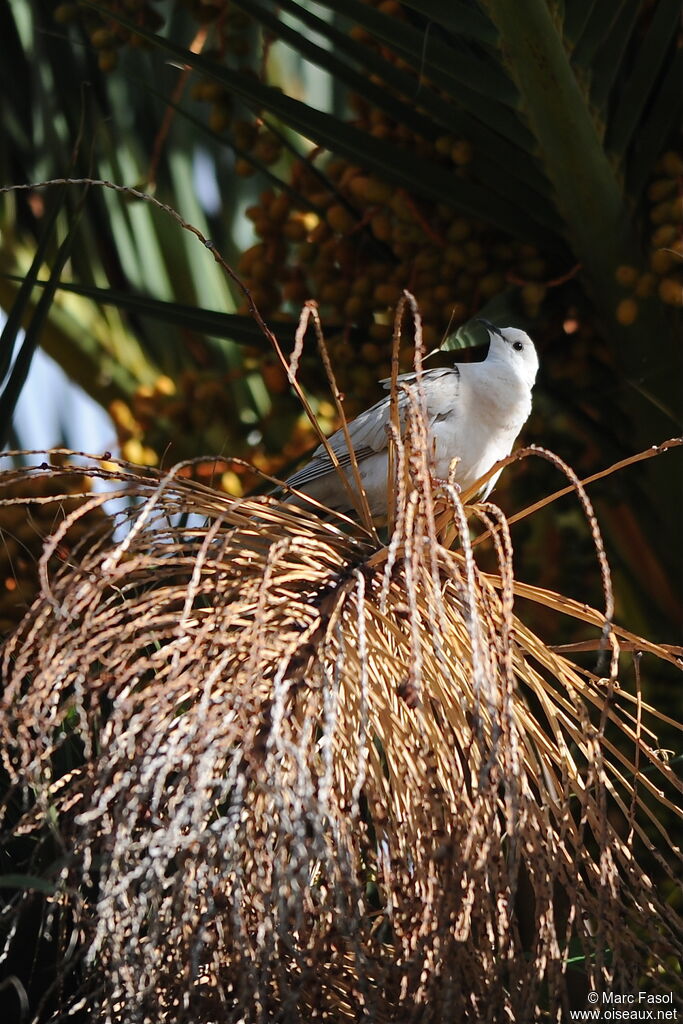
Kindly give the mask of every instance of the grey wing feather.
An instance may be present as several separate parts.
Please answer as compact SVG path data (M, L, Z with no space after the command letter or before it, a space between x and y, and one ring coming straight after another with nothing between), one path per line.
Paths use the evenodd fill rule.
M361 462L366 458L386 448L387 444L390 398L385 397L350 423L348 427L349 436L357 462ZM290 486L298 488L333 471L335 467L322 443L314 452L309 463L286 481ZM337 456L342 467L348 467L351 463L351 457L347 447L344 431L340 429L327 440ZM399 411L405 404L405 395L398 395Z
M456 364L452 367L436 367L422 372L422 380L426 385L437 379L454 373L460 376L460 369ZM397 377L397 383L415 383L417 378L417 373L414 371L402 374ZM391 376L380 381L385 390L390 390L391 386Z
M358 463L387 447L388 430L390 410L390 396L386 396L369 409L358 416L348 427L351 443ZM324 446L320 445L314 452L309 462L285 482L290 486L299 488L334 471L334 466ZM338 430L328 440L342 467L347 467L352 463L343 430ZM423 382L428 385L441 377L460 373L457 368L440 367L422 372ZM408 399L406 393L400 390L397 397L399 413L402 423L404 418L401 414L405 409ZM417 375L413 372L399 375L397 379L399 383L413 383ZM391 386L391 377L381 381L387 391Z
M317 449L310 461L300 470L285 481L290 487L299 488L334 471L334 465L326 452L323 448L320 454ZM350 465L351 459L346 447L339 453L334 449L343 468ZM373 453L372 449L366 449L354 448L356 458L359 463Z

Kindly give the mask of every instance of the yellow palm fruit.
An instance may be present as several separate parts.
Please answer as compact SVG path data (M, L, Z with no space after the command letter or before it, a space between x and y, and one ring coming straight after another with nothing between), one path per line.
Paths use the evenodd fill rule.
M260 259L253 262L250 269L250 277L252 282L267 282L271 280L273 275L273 267L269 262L264 259Z
M659 295L663 302L669 305L674 306L679 308L683 307L683 280L672 277L664 277L659 284Z
M354 295L364 297L369 297L373 290L372 276L371 272L366 272L365 275L357 277L351 284L351 293Z
M366 43L374 42L373 37L363 28L357 25L353 25L349 32L350 37L357 42Z
M639 310L638 303L633 299L628 298L620 301L616 309L616 318L618 322L624 326L629 326L633 324L637 318Z
M674 265L677 261L676 256L672 251L663 248L655 251L650 255L650 265L653 272L660 276L665 275Z
M634 290L635 294L638 298L648 298L654 293L656 282L654 275L650 272L646 272L640 276Z
M268 219L273 222L279 224L285 221L289 213L291 204L289 196L284 193L282 193L274 197L268 208Z
M284 237L293 242L299 242L304 240L307 234L307 230L306 225L303 220L296 218L291 218L284 223L281 230Z
M310 241L318 245L325 241L330 235L330 229L327 223L321 221L310 233L309 237Z
M622 265L616 268L615 277L618 283L624 287L634 287L638 280L639 275L638 271L635 267L628 265Z
M208 120L209 129L216 134L221 134L227 130L230 125L232 116L229 108L222 104L217 104L211 109Z
M257 264L264 261L266 252L266 247L261 241L242 253L238 262L238 269L243 273L250 275L253 267Z
M326 214L329 226L340 234L348 234L356 225L357 221L351 212L344 206L340 203L335 203Z
M155 466L158 462L158 457L156 452L152 449L143 445L139 439L135 438L131 438L124 443L122 447L122 456L128 461L140 465Z
M358 319L368 308L366 302L359 295L351 295L346 301L344 305L344 315L346 319L354 321Z
M414 266L416 270L425 270L432 271L438 268L443 259L443 254L439 249L429 246L425 246L417 253L414 262Z
M281 154L282 147L279 140L274 136L267 134L263 134L258 138L251 151L254 158L268 167L278 160Z
M417 245L415 241L394 241L392 244L392 250L394 254L399 260L404 261L411 260L414 256Z
M403 221L414 222L414 211L406 194L401 191L397 191L391 197L389 204L398 218Z
M102 49L98 54L98 68L104 73L112 72L116 67L118 63L118 54L116 50L110 49Z
M108 410L119 431L130 434L138 433L139 429L139 425L130 407L121 399L115 399L109 405Z
M255 143L258 135L258 130L254 122L243 121L236 121L233 127L233 137L238 148L245 150L250 150Z
M335 365L340 366L351 363L356 357L356 352L352 346L343 337L330 342L329 346L332 358ZM323 415L329 415L328 412Z
M452 149L455 142L454 138L449 135L444 135L437 138L435 145L436 152L440 155L445 157L450 155Z
M343 159L339 158L330 160L325 169L327 177L331 180L336 181L341 179L347 168L347 163Z
M252 162L243 158L239 158L235 161L234 170L239 177L251 177L255 172L255 168Z
M473 155L473 149L471 143L466 140L457 140L451 148L450 154L451 160L458 166L465 166L471 162Z
M116 38L110 29L101 27L92 31L89 38L92 45L95 49L102 50L109 49L115 44Z
M654 202L660 202L675 192L677 187L677 182L672 178L664 178L652 182L648 188L648 197Z
M344 280L338 280L336 281L329 281L322 286L319 293L321 303L336 306L341 306L345 301L348 296L348 283Z
M74 3L62 3L54 10L53 15L54 20L61 24L67 23L75 18L78 12L78 6Z
M435 286L433 290L433 298L440 303L445 303L454 298L454 287L452 283L442 283Z
M681 231L674 224L665 224L656 229L652 236L651 241L653 247L658 248L670 246L681 235Z
M227 493L236 497L242 497L244 493L243 485L239 476L232 470L227 470L222 474L220 479L221 489Z
M377 213L371 218L370 225L372 231L374 235L378 240L386 242L391 240L393 232L393 227L391 219L389 215L385 213Z
M216 81L210 80L201 83L201 95L197 97L207 101L222 102L229 106L231 102L230 97L223 85Z
M308 294L310 290L307 286L305 281L300 279L294 279L283 284L282 289L283 299L290 302L302 304L308 298Z
M399 286L393 283L387 282L376 285L373 295L375 300L378 304L390 306L396 304L399 300L401 296L401 290Z
M381 204L389 202L393 193L392 187L388 184L375 178L359 175L355 175L349 183L349 188L353 196L359 200L364 201L370 204Z
M650 219L656 224L662 224L671 223L674 219L674 201L667 200L658 203L651 208L650 213Z
M678 153L674 151L667 151L661 158L660 164L663 171L668 175L675 177L683 175L683 157Z
M277 307L280 301L280 291L272 284L269 286L265 284L251 289L252 300L259 310L264 311L269 311Z
M171 378L165 375L161 375L154 381L154 393L158 395L171 396L176 394L176 384Z
M287 392L289 388L289 382L285 371L281 365L273 360L264 360L259 367L262 378L267 389L270 394L282 394Z

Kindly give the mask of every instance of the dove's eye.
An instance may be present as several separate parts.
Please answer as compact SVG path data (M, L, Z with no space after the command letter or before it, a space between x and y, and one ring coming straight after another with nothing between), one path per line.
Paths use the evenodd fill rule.
M523 348L523 343L519 341L513 343L513 347L515 351L521 351Z

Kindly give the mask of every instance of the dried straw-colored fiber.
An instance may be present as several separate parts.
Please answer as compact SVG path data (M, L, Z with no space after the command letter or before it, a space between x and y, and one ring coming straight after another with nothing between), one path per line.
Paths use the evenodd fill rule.
M559 1020L591 990L621 992L645 988L667 993L681 984L672 959L682 952L681 922L662 893L680 855L664 826L677 815L681 787L657 742L661 716L618 681L628 658L619 654L619 638L675 665L676 654L612 627L607 564L602 566L608 614L527 587L525 594L593 624L605 665L601 679L542 641L516 614L510 537L496 506L464 504L453 486L434 494L423 462L399 445L395 457L404 470L388 545L379 544L368 531L286 506L274 498L231 500L173 472L143 475L124 465L112 471L92 462L82 471L115 481L119 495L135 496L113 534L103 518L56 569L53 552L81 513L112 498L88 494L47 544L42 565L42 591L3 652L2 748L14 792L26 801L15 832L57 835L63 857L49 905L77 923L74 1001L100 1022L383 1021L408 1022ZM487 576L476 564L468 527L478 521L493 531L500 573ZM73 466L7 472L3 482L15 492L18 475L74 473Z

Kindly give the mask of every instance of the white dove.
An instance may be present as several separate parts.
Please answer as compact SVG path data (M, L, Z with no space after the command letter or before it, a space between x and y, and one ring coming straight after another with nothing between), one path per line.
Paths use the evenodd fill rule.
M481 362L455 364L449 368L436 368L423 371L421 379L426 421L432 442L431 471L435 478L448 478L451 461L458 457L454 481L464 491L501 459L508 455L531 410L531 394L539 364L534 344L524 331L510 327L501 329L484 320L491 341L487 357ZM348 424L348 431L372 517L381 517L387 514L388 443L391 408L388 395ZM320 445L303 468L287 479L286 486L300 491L332 509L346 513L354 511L352 500L324 446ZM355 494L356 486L344 432L340 429L328 439ZM409 399L404 389L398 393L399 418L404 430ZM482 487L482 497L488 496L500 475L500 470ZM398 383L415 384L416 373L406 373L398 377ZM286 501L304 504L303 498L292 495ZM390 380L381 382L388 391Z

